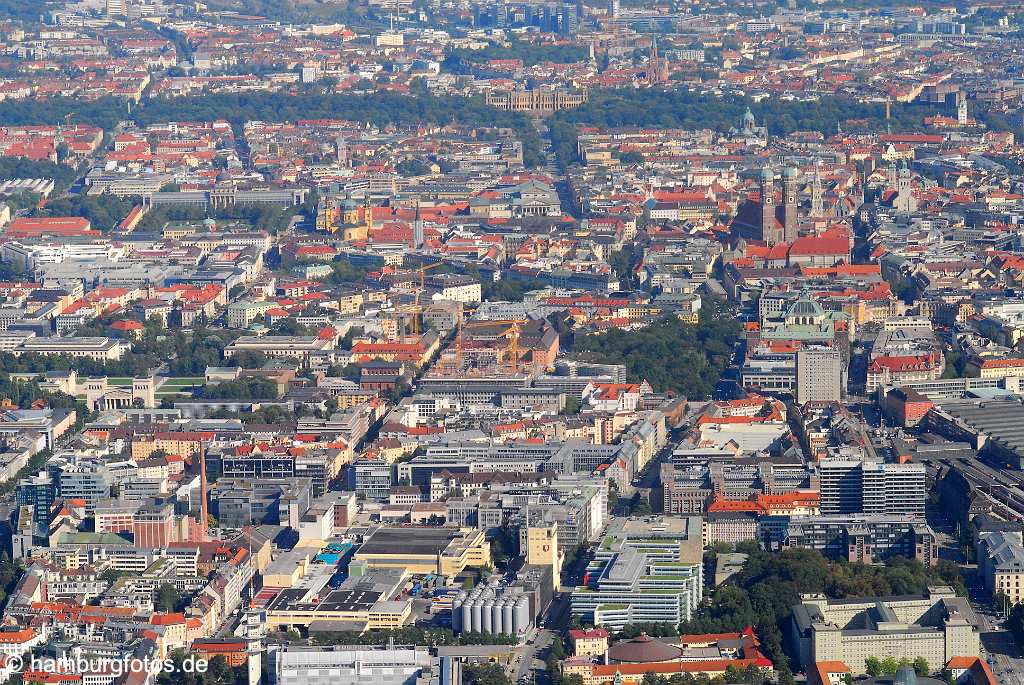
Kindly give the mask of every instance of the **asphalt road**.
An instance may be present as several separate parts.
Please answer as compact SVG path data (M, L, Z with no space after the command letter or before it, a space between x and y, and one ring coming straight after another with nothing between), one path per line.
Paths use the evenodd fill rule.
M554 634L550 631L545 629L534 629L526 636L533 642L525 642L519 646L511 664L512 669L510 680L515 684L536 682L536 674L545 668L544 662L540 657L551 643Z

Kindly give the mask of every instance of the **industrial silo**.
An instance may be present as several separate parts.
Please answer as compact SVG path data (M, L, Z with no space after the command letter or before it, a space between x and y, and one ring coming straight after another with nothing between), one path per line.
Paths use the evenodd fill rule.
M462 631L463 600L457 597L452 603L451 618L452 629L456 634Z
M504 633L502 609L503 602L499 597L495 602L492 608L492 616L491 633L496 634Z
M505 598L501 609L502 617L502 632L506 634L513 634L516 632L514 628L514 607L515 599L513 595Z
M471 602L471 621L469 630L472 632L482 632L482 620L481 615L482 609L481 600L478 598L471 598L468 602Z
M520 595L516 602L514 612L514 619L513 624L515 633L521 634L527 631L531 625L529 601L526 595Z
M470 631L472 623L471 606L471 601L467 598L462 601L460 609L460 631Z
M487 633L492 633L492 618L494 603L492 599L487 599L481 608L481 625L480 632Z

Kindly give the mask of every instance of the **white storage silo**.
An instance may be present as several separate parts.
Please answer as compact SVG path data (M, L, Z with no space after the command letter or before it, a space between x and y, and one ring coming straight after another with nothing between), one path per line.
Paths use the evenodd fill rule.
M514 613L514 630L516 634L521 634L527 631L531 624L529 602L527 595L521 595L516 602Z
M512 595L505 599L501 609L502 617L502 632L506 634L511 634L515 633L514 624L514 609L515 599Z
M482 619L481 615L482 609L481 599L477 598L472 600L471 611L471 622L470 631L475 632L482 632Z
M490 599L487 599L483 604L481 608L481 625L480 632L487 633L492 633L492 618L494 602Z

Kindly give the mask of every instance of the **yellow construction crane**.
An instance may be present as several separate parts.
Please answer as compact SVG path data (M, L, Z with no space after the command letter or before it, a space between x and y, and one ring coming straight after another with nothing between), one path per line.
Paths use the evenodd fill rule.
M496 338L507 337L508 341L505 351L510 357L510 365L513 371L518 371L519 351L518 345L521 327L530 321L523 319L508 319L504 320L474 321L464 324L460 323L456 335L455 348L456 368L461 370L462 364L462 334L465 327L505 326L507 327L495 336Z
M420 328L419 321L421 310L419 303L420 296L425 288L425 277L426 271L443 265L439 262L425 265L419 268L420 280L420 286L415 296L413 308L413 332L417 337L420 333Z

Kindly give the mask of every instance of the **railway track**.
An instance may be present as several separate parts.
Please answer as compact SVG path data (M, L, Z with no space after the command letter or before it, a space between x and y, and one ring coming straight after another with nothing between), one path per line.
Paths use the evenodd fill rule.
M1024 522L1024 475L1018 475L1014 472L997 470L980 461L966 458L938 460L947 467L956 469L984 496L991 502L996 513L1006 518Z

